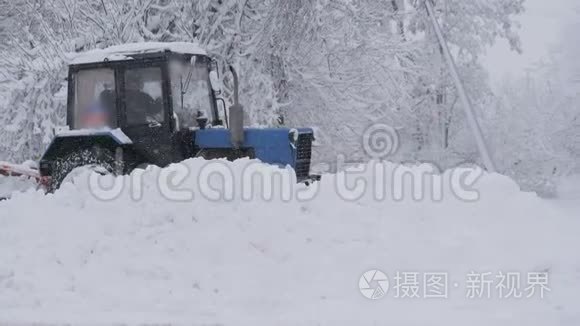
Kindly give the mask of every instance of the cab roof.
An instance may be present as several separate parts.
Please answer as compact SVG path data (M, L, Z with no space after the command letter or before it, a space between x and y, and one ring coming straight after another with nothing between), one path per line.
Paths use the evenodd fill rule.
M106 61L132 60L134 56L156 53L162 53L167 51L180 54L202 55L206 56L208 54L197 43L183 42L144 42L140 43L129 43L121 45L112 46L104 49L96 49L81 53L75 53L70 63L72 65L76 65L101 62Z

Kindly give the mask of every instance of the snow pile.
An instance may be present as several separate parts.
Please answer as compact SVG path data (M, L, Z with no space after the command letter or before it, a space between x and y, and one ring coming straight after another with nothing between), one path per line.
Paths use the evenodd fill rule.
M560 178L557 182L557 193L559 198L569 200L574 200L580 198L580 175L577 174L569 176Z
M38 176L38 168L36 162L30 161L26 161L21 164L9 164L9 163L0 161L0 200L2 199L9 198L13 192L23 192L32 189L37 189L38 185L36 181L36 176Z
M108 127L92 129L85 129L65 130L58 132L56 136L61 137L67 137L90 136L110 136L117 142L121 144L133 144L132 140L123 132L120 128L112 129Z
M315 186L293 185L289 190L284 181L285 171L244 160L234 162L216 161L212 163L197 159L165 169L153 168L114 180L85 173L52 196L31 191L0 203L0 323L31 322L54 322L145 323L164 322L242 325L377 325L579 325L580 261L575 253L580 244L578 216L532 194L521 193L513 181L498 175L483 175L465 194L447 183L419 202L409 192L400 196L395 188L380 192L380 185L396 183L401 172L416 173L426 166L406 168L389 164L367 164L351 175L327 175ZM529 272L549 273L549 291L543 297L501 299L492 285L490 299L467 298L466 276L472 272L518 272L522 274L522 292ZM448 273L448 299L426 299L421 286L416 299L397 298L395 272L419 272L421 284L426 272ZM384 299L368 300L359 291L359 278L368 270L379 269L388 275L391 285ZM271 187L273 196L253 196L247 189L248 184ZM364 190L361 196L348 196L358 183ZM428 192L437 181L434 176L421 191ZM107 189L95 192L95 179ZM264 183L247 175L266 175ZM472 199L474 189L480 196Z
M16 177L8 177L0 175L0 199L4 198L8 198L15 192L23 192L30 189L37 189L37 184L36 180L29 177L24 176Z
M142 42L140 43L130 43L108 47L104 49L96 49L79 54L74 52L69 55L73 57L70 61L70 64L82 64L100 62L107 60L111 61L120 60L130 60L132 55L150 53L161 53L165 51L170 51L175 53L201 55L207 55L206 51L201 48L198 43L182 42Z

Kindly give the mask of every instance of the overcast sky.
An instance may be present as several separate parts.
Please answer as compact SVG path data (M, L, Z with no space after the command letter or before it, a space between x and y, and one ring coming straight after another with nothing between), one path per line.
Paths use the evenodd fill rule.
M497 43L488 53L484 61L489 70L492 81L496 81L501 80L506 73L516 76L525 74L525 69L541 59L546 57L549 51L561 38L562 29L574 19L580 17L574 9L578 4L578 0L525 0L526 11L519 20L522 26L520 31L520 35L522 39L524 52L521 56L510 50L507 42L502 41Z

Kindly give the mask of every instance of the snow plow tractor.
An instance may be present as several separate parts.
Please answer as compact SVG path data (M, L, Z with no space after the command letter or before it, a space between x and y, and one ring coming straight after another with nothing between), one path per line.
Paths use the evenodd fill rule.
M311 179L310 172L311 149L313 138L313 129L269 128L243 128L243 108L238 101L238 76L232 67L234 104L228 109L221 96L221 84L216 64L197 44L178 42L174 43L141 43L129 44L91 51L79 55L69 64L67 114L67 126L56 131L54 138L39 162L37 179L50 192L55 191L74 169L89 166L102 173L127 174L136 168L148 165L165 166L195 157L210 159L224 158L231 160L246 157L282 167L292 166L299 182L306 182Z

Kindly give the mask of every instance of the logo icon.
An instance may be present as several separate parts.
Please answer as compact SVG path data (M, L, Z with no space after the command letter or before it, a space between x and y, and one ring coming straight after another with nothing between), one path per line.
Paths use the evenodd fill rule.
M389 287L389 282L388 278L386 274L378 270L371 270L364 273L359 280L359 288L363 296L369 299L373 300L377 300L383 298L387 294Z
M398 150L400 146L400 142L398 132L391 126L384 124L376 124L366 130L363 135L363 148L367 155L368 155L373 159L384 159L389 156L395 154Z

